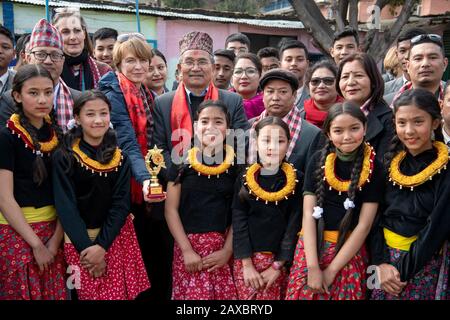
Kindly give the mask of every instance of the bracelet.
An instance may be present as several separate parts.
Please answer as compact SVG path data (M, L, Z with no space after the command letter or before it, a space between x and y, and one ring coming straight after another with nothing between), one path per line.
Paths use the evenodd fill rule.
M278 261L274 261L271 266L273 269L278 271L279 270L283 267L283 264L282 263Z

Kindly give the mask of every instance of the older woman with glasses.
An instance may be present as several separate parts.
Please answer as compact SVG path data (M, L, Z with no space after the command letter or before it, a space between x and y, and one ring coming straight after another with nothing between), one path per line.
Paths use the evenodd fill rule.
M235 65L232 78L233 89L230 89L242 96L244 104L244 108L247 119L251 119L260 115L265 109L264 107L262 91L259 90L259 82L262 72L262 65L258 57L252 53L244 53L237 56L235 60Z
M65 60L63 70L61 77L69 87L81 91L90 90L98 87L99 79L105 74L112 70L107 64L98 61L93 58L93 47L88 34L86 22L77 10L66 8L59 8L53 19L53 24L61 34L63 39Z
M337 70L335 66L331 61L325 60L321 60L312 66L306 75L306 85L308 86L311 97L304 102L303 110L301 110L302 118L314 125L321 128L328 114L328 111L334 103L343 102L343 98L338 95L335 85L336 82Z

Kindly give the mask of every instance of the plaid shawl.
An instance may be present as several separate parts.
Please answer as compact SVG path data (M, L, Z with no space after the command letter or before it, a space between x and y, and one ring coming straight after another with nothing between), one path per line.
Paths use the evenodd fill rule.
M292 110L282 119L288 126L290 130L291 140L289 144L288 149L286 154L286 158L289 158L294 148L297 141L300 137L300 133L302 125L302 119L300 111L294 106L293 106ZM250 134L249 149L247 161L250 164L255 163L257 158L256 141L256 135L255 128L258 122L268 116L265 109L258 118L256 118L250 130Z
M56 115L57 123L64 133L68 130L67 125L69 121L73 118L72 109L73 111L74 102L69 88L61 78L59 80L59 89L55 94L57 95L55 101L56 103L54 107L56 111Z

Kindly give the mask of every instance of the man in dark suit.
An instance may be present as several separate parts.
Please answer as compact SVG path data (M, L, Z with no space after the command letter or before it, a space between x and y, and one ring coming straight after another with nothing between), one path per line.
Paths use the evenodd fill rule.
M15 72L9 69L9 65L14 58L14 41L13 34L6 28L0 24L0 95L9 90L12 86L13 79Z
M230 125L232 129L248 129L249 125L244 112L242 98L237 94L216 88L212 83L212 79L214 62L212 54L212 40L208 34L199 32L192 32L185 35L180 42L180 58L178 69L182 79L176 91L170 92L158 97L155 102L154 117L153 143L163 150L166 166L170 167L174 162L181 163L181 154L188 148L192 137L192 129L198 106L205 100L210 99L223 101L227 107L231 122ZM179 138L179 134L190 133L189 137ZM172 152L175 145L177 149ZM180 143L181 139L186 144Z
M385 101L390 105L394 97L401 87L407 83L410 79L407 68L407 61L409 53L411 46L411 38L421 34L425 34L427 32L425 30L417 28L413 28L405 31L398 37L396 48L396 52L397 58L402 67L403 76L397 78L393 80L389 81L385 83L384 96Z
M74 100L82 93L67 87L60 77L63 69L64 61L62 35L52 25L42 18L35 26L31 35L28 49L26 53L26 58L27 64L39 64L49 71L54 83L54 107L56 112L58 124L64 132L67 131L67 124L73 118L72 109ZM0 126L4 126L11 115L15 110L15 104L11 95L11 89L0 96Z
M322 135L320 129L301 118L301 114L294 104L296 96L296 91L298 87L298 80L294 74L288 71L280 69L273 69L264 74L260 81L260 86L263 91L263 98L265 110L259 117L252 119L252 129L254 128L259 121L268 116L276 116L281 118L288 124L291 134L291 141L286 156L287 160L295 166L299 170L304 172L308 161L314 153L320 146L322 142ZM248 158L248 163L254 163L256 159L255 137L251 137ZM252 130L249 135L253 135Z

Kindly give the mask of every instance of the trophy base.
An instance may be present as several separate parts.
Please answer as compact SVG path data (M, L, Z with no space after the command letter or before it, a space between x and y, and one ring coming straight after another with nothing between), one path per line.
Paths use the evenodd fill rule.
M159 187L149 187L149 192L147 196L147 198L154 200L162 200L166 198L166 195L164 194L162 186L157 186Z

